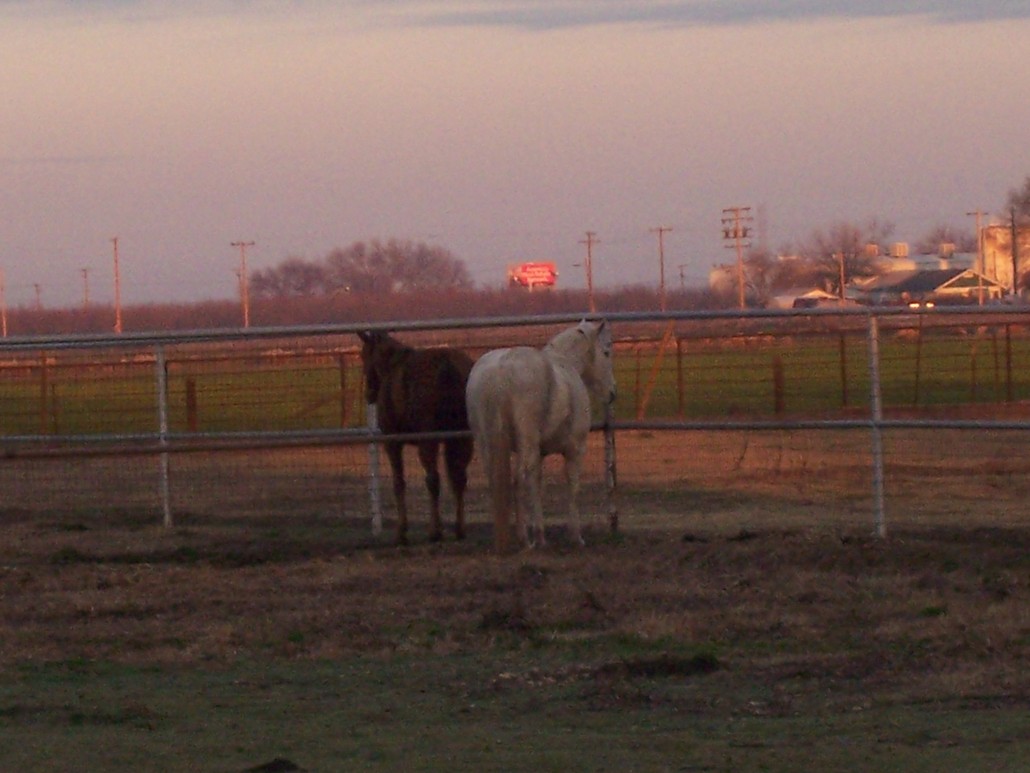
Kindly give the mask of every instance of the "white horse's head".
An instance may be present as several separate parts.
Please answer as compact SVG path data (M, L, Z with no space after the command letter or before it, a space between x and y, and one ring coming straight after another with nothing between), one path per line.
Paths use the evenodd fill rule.
M585 384L592 395L600 404L607 405L616 399L616 386L613 369L611 328L607 321L593 322L584 319L580 324L561 333L550 341L547 348L573 361Z

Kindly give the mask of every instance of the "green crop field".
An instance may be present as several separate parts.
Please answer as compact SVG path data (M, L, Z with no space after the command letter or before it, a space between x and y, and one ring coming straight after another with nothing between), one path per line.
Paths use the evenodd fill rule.
M657 342L617 345L616 366L620 397L615 406L617 419L632 419L642 412L650 418L768 417L773 415L822 416L836 412L868 409L871 390L866 336L852 333L845 338L838 335L754 338L742 343L732 340L683 341L678 357L674 347L661 352ZM214 353L198 364L188 359L170 361L167 380L169 430L217 432L297 430L363 426L365 421L360 364L354 354L343 357L332 352L293 357L255 355L244 358ZM77 358L44 368L36 362L0 369L0 435L64 435L155 432L158 406L153 363L126 363L114 355L110 362ZM968 336L963 330L945 329L921 336L892 334L881 340L879 365L882 399L886 410L1017 402L1030 398L1030 339Z

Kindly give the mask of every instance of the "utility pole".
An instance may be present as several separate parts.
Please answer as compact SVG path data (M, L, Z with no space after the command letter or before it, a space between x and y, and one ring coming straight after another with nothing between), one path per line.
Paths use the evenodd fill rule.
M88 312L89 306L89 287L88 276L89 268L81 268L80 270L83 280L83 310Z
M255 245L255 241L233 241L230 246L238 247L240 252L239 282L240 290L240 294L244 328L248 328L250 320L249 295L249 284L247 272L246 253L246 248Z
M8 323L6 299L5 284L5 278L3 269L0 269L0 327L2 327L2 335L5 339L8 334Z
M983 278L985 271L983 243L983 234L982 219L985 213L978 209L974 212L966 212L967 216L975 216L975 223L977 246L977 252L976 269L978 277L978 304L983 306L984 300Z
M1019 259L1018 232L1015 207L1011 207L1010 212L1011 250L1012 257L1013 279L1013 296L1019 295Z
M115 317L114 328L115 333L122 333L122 317L120 287L120 274L118 245L119 237L115 236L110 239L113 245L114 292Z
M839 264L839 297L843 303L845 296L846 273L845 268L845 252L842 250L837 253Z
M659 249L660 271L660 310L665 312L667 307L666 298L665 272L664 251L664 233L671 231L672 227L666 227L661 226L650 229L652 233L657 233Z
M737 276L739 308L743 310L746 306L745 297L745 287L743 261L743 249L750 246L749 240L751 233L751 229L748 224L753 220L750 214L751 207L731 207L722 210L724 216L721 220L723 227L723 238L730 243L723 246L727 248L735 248L737 257Z
M687 264L678 264L681 291L685 291L686 287L685 282L685 269L687 266Z
M35 292L35 309L37 312L42 310L41 293L41 283L34 283L33 287Z
M595 232L591 231L586 231L586 239L579 242L586 245L586 258L584 263L586 276L589 307L590 312L596 312L596 307L593 288L592 267L592 251L593 245L598 243Z

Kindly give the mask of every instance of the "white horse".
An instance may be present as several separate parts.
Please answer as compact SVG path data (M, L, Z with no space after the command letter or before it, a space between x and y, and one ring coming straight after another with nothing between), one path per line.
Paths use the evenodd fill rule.
M605 406L615 399L611 335L608 323L585 321L556 335L543 349L516 347L489 351L477 360L469 376L465 392L469 421L489 484L497 551L508 552L514 482L517 537L523 547L535 544L527 528L526 512L531 513L536 545L545 545L541 493L542 459L549 454L562 454L568 487L569 531L573 541L583 545L577 501L582 464L591 423L591 397ZM513 452L516 460L513 482L511 460Z

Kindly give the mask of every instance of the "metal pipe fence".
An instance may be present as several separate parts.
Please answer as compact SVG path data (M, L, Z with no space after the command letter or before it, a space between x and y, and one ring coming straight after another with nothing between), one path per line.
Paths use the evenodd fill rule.
M619 398L613 415L598 419L595 429L605 435L603 482L609 527L616 530L625 496L617 496L616 442L632 433L718 433L869 432L870 521L877 535L887 534L885 434L909 431L990 433L1029 430L1030 380L1020 380L1030 365L1030 314L1006 308L963 308L913 312L906 309L809 310L803 311L614 313L603 315L613 323ZM156 490L164 525L174 525L176 493L170 458L342 447L366 450L367 508L377 526L381 521L377 448L384 440L363 402L356 330L387 329L415 345L458 344L476 356L487 349L519 343L541 344L561 326L576 322L585 315L540 316L91 336L9 338L0 341L0 448L6 465L109 458L157 459ZM629 468L635 462L623 453L619 461Z

